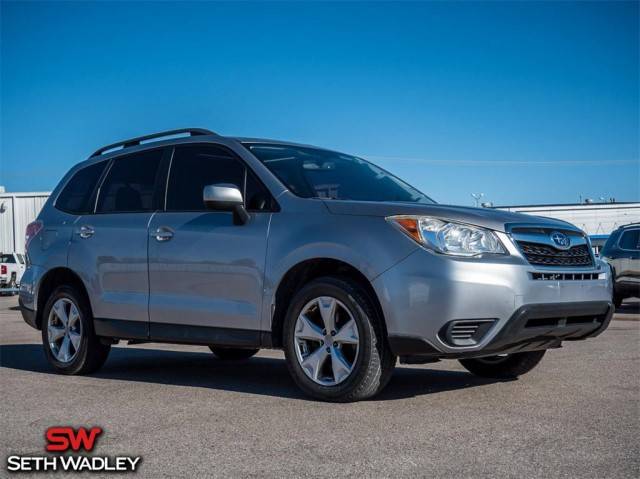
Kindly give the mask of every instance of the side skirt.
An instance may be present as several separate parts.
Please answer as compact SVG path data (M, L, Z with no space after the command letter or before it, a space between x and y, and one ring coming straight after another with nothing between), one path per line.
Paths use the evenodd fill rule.
M227 346L231 347L250 348L270 347L270 333L261 331L230 328L226 328L186 325L166 323L160 323L120 320L104 318L94 318L94 328L97 336L117 339L180 344Z

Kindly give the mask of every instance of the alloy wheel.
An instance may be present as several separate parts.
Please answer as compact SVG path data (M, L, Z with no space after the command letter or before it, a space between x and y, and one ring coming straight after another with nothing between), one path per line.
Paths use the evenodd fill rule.
M358 355L360 342L357 324L349 309L341 302L335 298L327 296L322 296L309 301L302 309L297 319L294 332L295 349L298 361L305 374L316 383L325 386L334 386L341 383L347 379L353 371Z
M82 337L82 323L79 311L77 307L71 299L67 298L60 298L53 304L48 317L47 325L48 341L51 352L57 361L64 363L69 363L75 358L79 351Z

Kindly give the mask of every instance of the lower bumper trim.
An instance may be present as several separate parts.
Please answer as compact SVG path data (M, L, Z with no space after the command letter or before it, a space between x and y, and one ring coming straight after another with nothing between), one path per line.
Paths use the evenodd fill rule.
M614 307L610 301L591 301L586 302L532 304L523 306L516 310L506 324L486 346L478 350L443 353L421 338L416 337L394 336L389 337L389 343L393 352L401 356L423 356L433 358L451 358L478 357L490 355L546 349L560 347L562 341L581 340L599 335L607 328L614 313Z
M426 356L442 354L437 349L432 346L425 340L418 337L394 335L390 335L388 338L389 345L393 353L398 356L428 355Z

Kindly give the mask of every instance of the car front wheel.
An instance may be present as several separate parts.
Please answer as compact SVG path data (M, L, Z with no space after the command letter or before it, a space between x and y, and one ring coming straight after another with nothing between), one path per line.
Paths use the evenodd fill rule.
M384 388L390 379L396 360L388 346L381 324L372 301L365 290L356 282L349 279L326 277L311 281L297 293L290 304L284 326L284 348L289 370L295 382L307 394L318 399L336 402L346 402L366 399L376 394Z

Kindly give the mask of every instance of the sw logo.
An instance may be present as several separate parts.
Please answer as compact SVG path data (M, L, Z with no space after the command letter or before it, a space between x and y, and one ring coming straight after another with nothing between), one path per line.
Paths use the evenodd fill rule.
M81 449L88 451L93 451L97 437L104 431L99 427L94 427L88 430L82 427L75 431L70 427L51 427L46 432L45 436L48 442L46 449L49 452L63 452L70 449L75 452Z
M104 457L82 454L64 454L69 452L76 453L80 451L90 452L94 450L98 439L104 431L101 427L94 427L88 428L82 427L75 429L68 426L49 427L45 434L46 443L45 450L49 453L56 453L60 455L28 456L11 455L7 459L7 470L11 472L46 471L53 472L58 471L73 472L135 472L141 461L141 457L118 456L114 457Z

